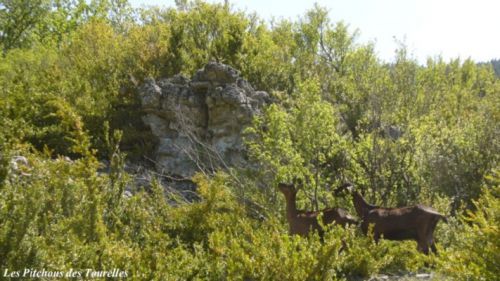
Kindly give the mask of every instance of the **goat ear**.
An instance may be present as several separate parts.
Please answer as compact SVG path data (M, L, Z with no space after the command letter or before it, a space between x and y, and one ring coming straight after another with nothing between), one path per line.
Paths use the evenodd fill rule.
M352 184L348 182L341 185L335 189L334 194L337 195L341 194L343 191L347 190L348 192L352 192L353 190Z
M303 184L303 179L301 178L295 178L295 182L298 186L302 186Z
M303 186L303 182L302 178L294 178L292 181L292 183L296 189L301 189Z

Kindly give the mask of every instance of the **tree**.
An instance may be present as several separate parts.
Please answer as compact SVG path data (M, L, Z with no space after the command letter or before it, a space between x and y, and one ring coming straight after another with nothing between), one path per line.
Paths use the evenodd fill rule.
M319 209L318 193L330 178L331 173L329 169L339 168L347 164L339 159L343 157L346 146L345 140L337 133L338 118L335 110L331 104L322 100L318 81L307 81L302 83L292 97L285 104L289 103L289 106L271 105L265 112L263 116L256 119L253 127L248 130L249 134L247 138L251 155L272 172L275 183L279 181L291 181L295 179L300 179L305 183L304 189L312 204L315 209Z
M50 12L50 2L46 0L3 0L0 3L0 43L2 46L4 53L13 48L25 47L29 47L35 39L34 29L40 23L45 20L45 16Z

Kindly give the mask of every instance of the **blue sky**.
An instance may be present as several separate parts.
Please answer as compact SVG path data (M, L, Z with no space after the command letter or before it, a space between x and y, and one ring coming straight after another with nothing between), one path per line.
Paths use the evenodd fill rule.
M500 0L321 0L313 1L269 0L229 0L234 8L251 12L257 12L263 19L280 18L287 18L296 19L313 6L315 2L329 10L331 19L335 22L342 20L350 26L352 30L359 29L360 35L358 42L375 42L376 50L380 58L390 62L394 57L394 51L398 45L395 38L399 41L405 42L413 56L421 62L425 62L426 58L440 55L447 60L458 57L465 59L469 57L477 61L487 61L493 58L500 58ZM134 7L152 5L168 7L175 7L175 0L129 0ZM211 0L210 2L223 2L223 0Z

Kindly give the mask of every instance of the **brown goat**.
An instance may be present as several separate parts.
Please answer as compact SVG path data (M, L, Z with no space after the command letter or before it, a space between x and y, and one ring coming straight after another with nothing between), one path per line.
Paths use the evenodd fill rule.
M357 222L353 217L349 215L345 209L339 208L331 208L322 210L318 212L297 210L296 203L296 198L297 190L293 184L288 184L280 183L278 186L280 191L284 194L286 201L286 214L289 225L289 230L290 234L297 234L303 236L307 236L310 231L317 230L321 237L323 234L323 230L318 222L318 216L322 215L322 221L324 225L326 225L334 222L340 225L344 226L348 224L356 224Z
M420 205L396 208L386 208L373 205L367 203L360 193L354 190L352 184L347 184L338 188L335 192L337 194L346 189L353 195L353 203L357 213L361 220L361 229L365 235L368 231L369 225L373 223L374 240L378 241L383 234L384 239L393 240L415 240L418 246L418 250L426 254L429 254L429 248L436 254L437 250L434 243L433 233L437 224L440 219L446 221L446 217L429 207Z

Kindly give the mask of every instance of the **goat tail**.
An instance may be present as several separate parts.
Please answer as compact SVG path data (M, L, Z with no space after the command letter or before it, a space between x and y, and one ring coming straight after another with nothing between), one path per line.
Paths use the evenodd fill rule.
M428 213L432 214L436 219L436 222L440 220L438 219L442 219L445 223L448 223L448 220L446 216L440 213L433 209L419 205L419 208L423 210Z

